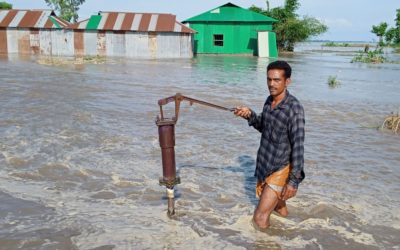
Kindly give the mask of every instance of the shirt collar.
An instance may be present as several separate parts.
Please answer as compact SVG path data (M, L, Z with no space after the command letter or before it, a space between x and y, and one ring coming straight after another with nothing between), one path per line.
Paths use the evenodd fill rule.
M290 95L288 90L286 90L286 94L284 98L275 108L276 109L284 109L288 107L289 98L289 94ZM272 101L272 96L269 96L267 100L267 105L268 103L270 108L271 107Z

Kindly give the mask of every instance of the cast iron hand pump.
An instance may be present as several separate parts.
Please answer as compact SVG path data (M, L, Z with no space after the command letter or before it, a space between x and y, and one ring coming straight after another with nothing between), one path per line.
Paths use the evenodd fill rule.
M176 95L159 100L158 102L160 109L160 116L157 117L156 123L158 127L159 139L162 155L163 175L160 179L159 184L167 187L168 209L168 215L171 216L175 214L174 203L174 186L180 183L180 177L176 177L176 170L174 146L175 146L175 124L177 123L179 114L180 104L183 101L188 101L191 105L195 103L223 110L232 112L236 109L232 108L228 108L217 105L203 101L184 96L178 93ZM171 102L175 102L175 116L171 118L166 118L165 119L162 106L163 106Z

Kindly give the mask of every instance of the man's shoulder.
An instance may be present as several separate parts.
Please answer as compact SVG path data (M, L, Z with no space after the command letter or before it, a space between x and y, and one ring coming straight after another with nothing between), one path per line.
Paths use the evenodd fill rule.
M304 109L302 105L298 99L293 95L289 93L288 96L288 103L290 107L291 111L293 111L295 113L304 113Z

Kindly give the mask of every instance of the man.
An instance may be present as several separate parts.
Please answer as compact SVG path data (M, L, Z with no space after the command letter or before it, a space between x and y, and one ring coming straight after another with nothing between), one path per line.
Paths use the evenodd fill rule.
M287 88L291 81L291 67L286 61L276 61L269 64L267 68L267 84L270 94L265 103L262 112L258 115L248 107L239 106L235 110L235 115L242 117L248 120L248 124L261 132L261 140L257 155L257 159L255 175L257 178L256 195L260 199L253 216L253 221L259 228L264 229L269 227L269 216L274 211L285 217L289 214L286 205L286 200L295 196L299 184L305 177L303 170L304 160L304 139L305 135L304 130L305 121L303 108L299 101L292 95L288 92Z

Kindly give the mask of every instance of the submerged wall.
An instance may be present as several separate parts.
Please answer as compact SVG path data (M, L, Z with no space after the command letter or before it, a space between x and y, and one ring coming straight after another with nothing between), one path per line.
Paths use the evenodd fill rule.
M46 56L112 56L136 58L189 58L193 57L192 41L192 34L188 33L168 32L136 32L114 31L97 31L62 29L30 29L8 28L0 30L0 53L5 54L11 53L43 55Z

